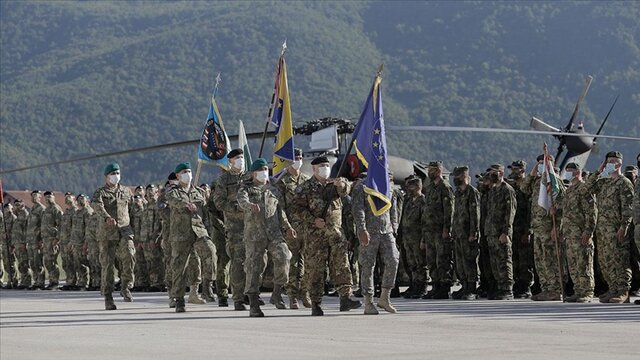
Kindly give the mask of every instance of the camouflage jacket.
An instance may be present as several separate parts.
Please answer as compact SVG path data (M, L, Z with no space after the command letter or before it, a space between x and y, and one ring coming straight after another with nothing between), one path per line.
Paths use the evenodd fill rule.
M135 241L141 241L141 231L144 211L147 206L144 202L141 206L138 205L134 202L130 208L130 221L131 227L133 231Z
M141 225L140 236L139 241L144 242L154 242L159 243L162 231L162 221L156 201L150 200L145 207L143 212Z
M300 216L301 209L296 208L294 199L296 188L311 177L303 173L296 177L287 172L275 183L281 195L281 205L285 211L289 220L295 228L302 220Z
M480 194L480 232L481 236L485 236L486 235L485 230L485 225L487 212L488 198L489 191L485 191L483 192L479 190Z
M553 226L553 222L551 214L538 204L540 189L540 184L542 179L542 175L533 176L528 175L522 183L521 189L530 199L530 208L531 220L530 225L532 229L549 233ZM565 192L565 188L561 181L559 183L560 193L554 202L559 203L561 202ZM556 218L556 225L561 227L562 213L560 208L557 207Z
M242 232L244 227L244 215L238 205L237 198L237 193L243 182L249 180L248 175L242 173L238 174L234 174L230 172L222 173L217 180L212 186L213 191L211 196L216 207L223 212L225 228L230 231Z
M453 216L452 236L462 238L465 240L470 236L475 234L479 235L480 211L480 194L473 186L467 185L464 191L457 189L455 195L454 215Z
M198 187L191 185L187 188L178 185L166 194L166 200L171 210L170 221L170 232L169 236L171 241L191 241L203 238L210 238L205 225L205 221L206 213L204 208L206 203L205 192ZM196 205L196 211L192 214L185 206L190 203Z
M245 241L252 239L267 239L274 240L279 239L284 240L283 233L287 231L291 227L286 214L279 201L280 198L278 189L270 183L263 185L257 184L252 181L241 186L237 194L237 201L244 214L244 237ZM261 210L257 213L251 212L251 204L258 204Z
M563 215L562 234L567 238L571 239L580 238L582 234L587 234L592 235L595 229L597 216L596 198L591 192L587 184L583 181L568 187L564 197L559 203L560 207L563 211Z
M59 239L59 233L62 217L63 212L60 206L56 204L48 205L43 212L41 222L41 234L44 240L50 240Z
M330 191L330 186L333 187L333 184L323 184L318 181L314 175L296 188L296 195L294 199L295 206L300 209L300 215L304 226L308 230L316 230L314 223L316 218L322 218L325 207L327 211L324 217L326 228L330 228L334 236L336 231L341 236L342 216L342 202L341 198L351 192L351 183L345 180L346 187L338 191L336 196L329 196L334 191Z
M443 179L439 183L431 182L424 186L424 191L426 204L422 219L425 231L436 232L441 232L445 230L449 231L451 228L454 203L454 198L452 189L448 182Z
M397 234L399 230L402 213L404 199L405 195L404 191L400 188L392 185L391 194L391 201L392 205L390 211L390 219L394 234Z
M72 217L71 234L71 243L75 245L81 245L85 243L86 239L86 229L89 222L89 218L93 215L94 211L90 207L86 206L84 207L78 207Z
M503 233L513 238L513 222L515 217L516 207L516 201L515 192L512 187L505 182L499 185L492 187L488 194L487 201L487 211L484 230L486 236L499 236Z
M366 230L371 234L386 234L393 233L394 231L391 221L391 208L390 208L382 214L378 216L374 215L367 199L367 195L364 190L365 189L363 181L359 181L354 187L351 194L352 200L352 210L354 222L357 234Z
M130 225L130 220L129 207L133 197L130 189L120 184L114 187L104 186L98 189L93 196L92 206L98 217L97 236L99 240L120 240L120 235L131 238L133 234ZM109 226L106 221L109 217L114 218L117 222L116 226Z
M510 184L515 191L517 203L516 212L513 225L514 229L514 233L522 235L530 232L531 212L531 201L529 193L525 192L522 188L526 178L512 181Z
M96 236L97 228L98 216L93 210L90 215L86 218L85 237L85 239L86 243L91 244L95 243L97 240Z
M30 244L36 244L42 241L41 230L41 222L43 213L45 209L44 205L35 202L29 214L27 222L26 234L27 242Z
M634 189L630 180L623 176L619 176L615 179L610 177L600 178L597 172L592 174L587 178L586 182L590 189L596 196L598 207L598 223L609 224L619 228L626 228L631 224L633 216L633 210L632 206Z
M11 238L12 228L16 218L15 214L12 213L8 214L3 211L0 211L0 219L2 222L0 225L0 243L5 244L8 240L11 245Z
M636 182L635 189L635 193L633 203L633 213L634 223L636 226L640 226L640 180L639 178Z
M77 210L74 206L73 208L66 208L61 216L59 231L59 240L61 245L66 245L71 243L72 225L72 220L74 215Z
M26 244L27 242L26 236L27 224L29 214L27 209L23 208L22 210L14 210L16 217L13 222L11 232L11 238L12 244Z
M410 238L418 240L422 240L423 227L422 218L426 203L425 195L421 193L416 197L409 195L406 196L403 202L403 207L400 225L400 232L403 238Z

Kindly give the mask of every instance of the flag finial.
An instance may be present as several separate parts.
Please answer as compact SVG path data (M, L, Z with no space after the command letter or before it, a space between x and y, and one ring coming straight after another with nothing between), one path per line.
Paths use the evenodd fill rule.
M384 67L384 63L381 63L378 68L376 75L377 77L381 77L381 75L383 71Z
M287 41L285 37L284 43L282 45L281 56L285 54L287 47Z

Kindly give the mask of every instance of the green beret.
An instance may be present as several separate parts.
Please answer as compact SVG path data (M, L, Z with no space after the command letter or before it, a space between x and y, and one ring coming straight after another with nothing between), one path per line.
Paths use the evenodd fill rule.
M258 158L251 164L250 171L252 172L256 171L261 170L262 167L268 166L268 165L267 161L263 158Z
M468 166L458 166L460 167L455 167L452 173L453 176L457 176L462 175L466 172L468 172L469 168Z
M104 170L104 174L105 176L116 170L120 170L119 164L117 163L111 163L106 166Z
M238 148L231 150L226 157L230 159L242 154L243 154L243 150L239 148Z
M183 170L187 169L191 169L191 165L190 162L184 162L177 165L174 170L174 174L175 172L176 174Z
M620 152L616 151L611 151L606 154L606 158L617 158L621 160L623 160L623 156Z
M526 162L523 160L517 160L513 162L512 163L512 164L508 166L506 167L510 169L513 168L526 168Z
M317 157L312 160L311 165L316 165L324 163L329 163L329 161L327 157L325 156L319 156L321 157Z
M488 170L491 170L504 171L504 166L500 164L494 164L490 166Z
M294 156L303 156L303 152L301 148L294 148Z
M428 163L429 168L430 167L434 167L442 169L443 165L442 161L438 161L440 160L436 161L432 161Z

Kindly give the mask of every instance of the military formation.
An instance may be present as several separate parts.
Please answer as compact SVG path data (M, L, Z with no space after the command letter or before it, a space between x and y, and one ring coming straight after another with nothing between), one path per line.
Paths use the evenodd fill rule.
M636 166L625 166L620 152L610 151L596 172L590 173L573 162L566 166L563 179L553 180L547 174L545 156L540 154L529 171L525 160L517 160L506 167L495 163L476 176L475 186L468 166L458 166L451 172L452 186L442 161L429 162L427 176L411 175L402 188L394 186L388 206L380 213L373 213L362 177L352 182L344 178L331 178L331 163L323 155L312 160L312 175L302 174L302 151L296 148L294 161L278 179L271 176L268 162L261 158L246 167L242 149L234 149L227 155L230 167L211 184L194 185L190 162L178 164L163 186L150 185L131 188L121 184L121 167L115 162L104 167L104 184L91 196L66 192L62 208L50 192L32 191L30 209L20 200L4 205L0 227L2 275L9 280L4 288L55 290L100 290L107 310L117 309L112 293L117 290L125 302L133 301L133 292L167 292L169 307L180 313L186 311L186 304L216 303L221 307L229 307L229 294L235 311L249 311L250 317L263 317L261 291L265 288L273 289L269 302L279 309L309 308L312 316L323 316L323 296L338 295L340 312L360 308L363 304L354 297L364 297L364 315L398 312L390 299L401 296L408 299L501 300L524 298L539 301L626 303L638 290L640 234L640 183ZM67 277L61 287L60 263ZM400 294L400 283L410 286ZM541 201L543 197L551 202L545 207ZM451 291L454 284L461 284L458 291Z

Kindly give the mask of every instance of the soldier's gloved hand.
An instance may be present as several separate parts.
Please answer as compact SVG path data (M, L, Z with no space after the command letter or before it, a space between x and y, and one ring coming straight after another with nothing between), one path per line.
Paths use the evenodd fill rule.
M509 239L509 236L506 234L502 233L499 238L499 241L503 244L504 244L508 243Z
M591 234L583 234L581 240L581 244L584 246L588 246L592 244L592 238Z
M287 237L290 239L294 239L297 238L297 233L295 229L291 228L289 228L286 233L287 233Z
M255 213L259 213L260 211L260 206L258 204L252 203L251 202L250 207L251 211Z
M314 225L318 228L320 229L324 228L326 224L325 225L325 220L321 218L317 218L314 221Z
M442 233L442 238L443 240L447 240L449 239L451 235L449 229L444 229Z
M370 240L369 233L365 230L358 232L358 238L362 247L363 245L364 247L368 246Z
M114 218L110 217L106 219L106 221L107 225L111 226L115 226L117 223L117 222Z
M617 231L617 238L619 243L623 243L626 239L626 228L622 227Z

